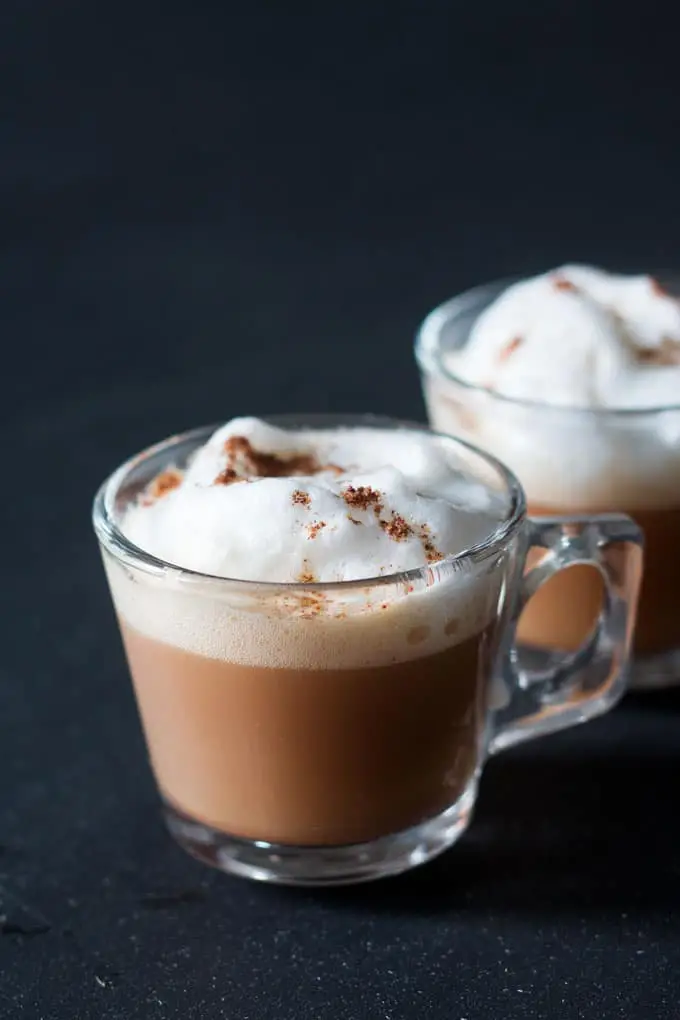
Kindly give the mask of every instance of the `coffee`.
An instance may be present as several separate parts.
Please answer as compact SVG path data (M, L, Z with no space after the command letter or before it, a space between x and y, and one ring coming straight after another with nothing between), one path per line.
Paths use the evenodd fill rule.
M204 657L143 635L124 623L123 636L154 771L165 800L182 814L235 836L292 845L339 845L363 842L408 828L437 815L462 794L474 776L486 699L484 678L488 673L489 632L481 631L444 650L406 661L365 668L310 670L247 665Z
M350 430L289 435L248 418L230 423L185 463L151 479L125 509L121 527L136 544L181 567L258 582L262 585L195 576L195 580L131 576L112 558L106 562L154 771L167 805L179 815L234 837L297 846L333 846L366 842L415 826L445 811L474 783L483 735L495 627L503 575L496 558L452 572L438 569L443 558L486 537L500 512L488 490L476 486L440 454L430 438L413 431ZM428 568L422 577L410 578L412 567Z

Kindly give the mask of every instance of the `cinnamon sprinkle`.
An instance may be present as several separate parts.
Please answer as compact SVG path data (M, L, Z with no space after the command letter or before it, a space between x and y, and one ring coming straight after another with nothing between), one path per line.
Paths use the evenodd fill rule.
M498 359L500 362L504 362L513 355L523 342L523 338L520 336L515 336L503 347L499 355Z
M414 527L400 514L392 509L388 519L382 519L380 515L384 509L384 504L382 495L379 491L367 486L348 486L342 494L348 506L366 511L372 508L380 527L386 535L396 542L404 541L414 534ZM423 524L417 530L428 564L443 559L441 552L435 547L428 524ZM354 524L362 524L348 512L347 517Z
M317 580L312 570L311 572L309 561L305 558L303 561L303 568L297 578L300 583L308 584L315 583Z
M662 297L668 297L669 294L665 287L654 277L650 277L650 284L652 291L655 296Z
M395 511L392 510L391 519L386 521L382 520L379 523L381 528L389 537L398 542L407 539L413 533L413 529L406 519Z
M371 507L377 516L382 510L383 506L382 496L379 491L368 486L356 486L349 485L342 494L347 506L366 511Z
M573 283L564 277L558 276L553 278L552 282L554 288L559 291L570 292L575 292L579 289Z
M308 536L309 539L315 539L318 535L320 531L326 527L326 521L318 521L314 523L307 526Z
M245 479L238 476L237 472L231 468L226 468L216 477L213 483L214 484L228 485L237 482L245 481Z
M324 612L325 606L323 601L312 596L304 596L300 601L300 617L307 620L316 618Z
M311 504L311 498L309 493L299 489L293 491L291 499L294 505L301 505L307 507Z
M155 477L149 484L141 501L143 505L148 505L166 495L180 485L183 477L182 472L176 469L167 469Z
M285 456L256 450L246 436L231 436L224 442L224 450L231 461L240 460L247 474L256 477L278 478L298 475L309 476L317 474L325 470L342 470L333 465L322 465L312 453L295 453Z
M639 363L660 366L675 366L680 365L680 342L668 337L664 337L658 347L638 347L636 350L636 356Z
M428 563L436 562L444 558L441 553L436 547L433 541L429 525L423 524L420 529L419 537Z

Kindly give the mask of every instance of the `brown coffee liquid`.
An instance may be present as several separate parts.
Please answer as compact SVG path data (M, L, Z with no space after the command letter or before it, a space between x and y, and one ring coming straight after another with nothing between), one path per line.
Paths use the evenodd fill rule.
M153 768L166 800L188 816L234 836L300 846L352 844L367 841L408 828L440 813L460 797L475 773L484 715L489 631L483 631L442 652L398 664L362 669L297 670L247 666L207 658L149 638L124 623L122 629Z
M676 603L677 581L680 570L680 509L641 510L624 511L634 518L645 534L644 567L633 651L639 655L651 655L680 647L680 615ZM543 585L530 601L521 616L518 631L518 638L521 643L553 650L574 650L588 637L601 610L604 591L602 577L596 569L579 565L566 570ZM588 506L576 508L551 507L544 504L530 503L529 516L538 517L547 515L609 512L605 508Z

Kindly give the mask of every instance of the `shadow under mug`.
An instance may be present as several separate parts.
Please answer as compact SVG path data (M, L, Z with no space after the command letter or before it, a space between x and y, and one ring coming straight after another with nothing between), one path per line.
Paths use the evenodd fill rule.
M103 484L94 501L93 520L123 638L152 765L172 835L192 855L225 871L255 879L294 885L339 885L397 874L423 863L450 847L468 827L485 759L505 747L588 720L612 707L624 692L642 563L642 537L636 525L625 515L528 520L521 485L500 462L464 442L412 424L370 417L307 416L266 419L280 427L324 430L342 428L415 431L440 449L457 478L494 513L483 541L459 554L409 572L354 581L320 584L258 583L203 575L163 561L130 543L119 527L127 505L165 468L183 466L214 430L207 427L170 438L128 461ZM513 636L522 608L537 587L564 568L588 562L601 573L606 596L597 626L588 645L533 674L520 666ZM539 550L539 565L526 570L527 557Z

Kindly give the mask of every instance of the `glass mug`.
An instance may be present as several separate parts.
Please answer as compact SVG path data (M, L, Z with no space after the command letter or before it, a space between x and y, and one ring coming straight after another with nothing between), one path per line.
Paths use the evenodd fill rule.
M484 760L505 747L585 721L610 709L624 692L642 561L642 533L628 517L617 515L533 521L527 518L523 491L516 478L500 462L460 440L385 418L317 416L267 419L282 428L327 429L342 427L417 430L440 448L462 485L494 511L488 534L477 545L437 563L390 576L335 583L256 583L203 575L160 560L127 541L119 527L123 511L152 478L169 467L182 467L214 429L203 428L170 438L126 462L101 486L94 503L93 520L124 642L151 761L171 834L192 855L225 871L255 879L294 885L325 885L358 882L399 873L426 862L452 845L469 826ZM591 643L542 674L521 670L514 647L514 631L522 606L541 583L572 564L591 563L601 574L607 598ZM543 554L539 565L525 572L526 557L537 548Z
M458 436L494 454L515 472L523 485L530 515L535 518L557 514L594 514L619 510L633 516L645 533L645 570L637 618L630 683L635 688L661 687L680 681L680 622L675 595L680 567L680 401L677 406L645 410L572 409L508 397L462 380L445 366L445 353L465 346L475 319L515 280L476 287L439 306L426 317L417 335L416 350L430 426ZM600 575L585 567L566 572L540 592L524 612L517 634L526 660L544 667L565 652L577 649L589 633L602 605L603 592Z

